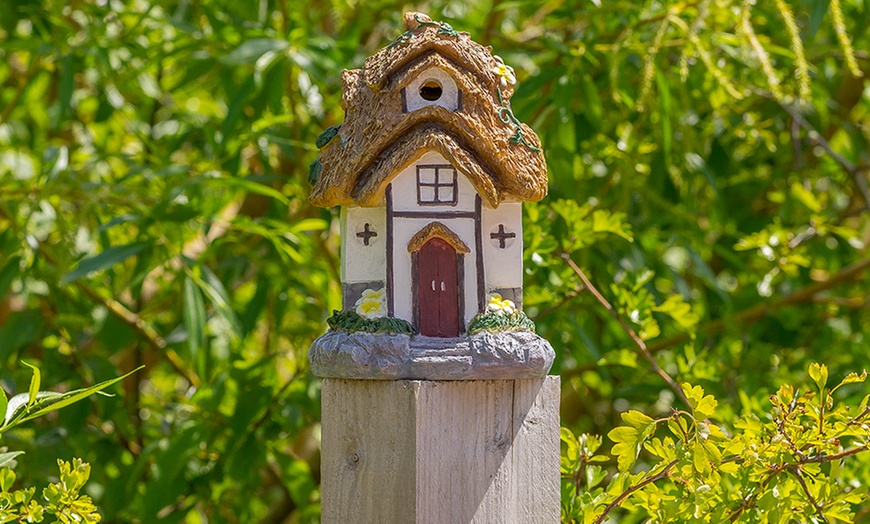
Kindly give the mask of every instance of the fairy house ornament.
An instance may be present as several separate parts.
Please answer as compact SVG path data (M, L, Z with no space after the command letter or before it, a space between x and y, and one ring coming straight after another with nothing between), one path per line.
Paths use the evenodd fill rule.
M537 135L515 117L509 105L516 79L512 69L485 47L447 25L416 12L405 14L405 31L396 41L367 59L361 69L342 72L344 122L325 131L316 142L322 153L311 167L311 204L323 207L340 206L343 308L329 319L330 330L311 345L310 356L313 373L325 377L398 379L403 378L450 379L545 377L555 357L551 345L534 333L534 324L522 311L522 201L540 201L547 193L547 168Z

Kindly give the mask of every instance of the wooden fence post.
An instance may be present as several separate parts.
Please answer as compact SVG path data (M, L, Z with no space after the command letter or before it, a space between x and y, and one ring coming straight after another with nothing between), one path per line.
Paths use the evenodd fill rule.
M559 436L559 411L560 377L549 376L540 379L455 381L404 380L396 381L324 379L322 391L322 522L326 524L351 523L552 523L560 521Z

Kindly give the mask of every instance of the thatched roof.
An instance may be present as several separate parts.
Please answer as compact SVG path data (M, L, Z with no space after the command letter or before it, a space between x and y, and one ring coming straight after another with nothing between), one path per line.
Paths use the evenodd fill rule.
M509 106L513 86L505 85L493 69L499 62L488 48L475 43L464 33L452 33L441 25L426 25L432 21L423 15L408 13L405 17L407 32L396 42L367 59L362 69L343 72L343 106L347 115L337 136L323 147L321 153L322 173L313 188L310 201L317 206L376 206L383 202L383 190L395 176L427 151L438 151L471 181L486 204L493 207L506 200L538 201L547 193L547 170L539 139L531 129L512 118ZM434 105L403 113L401 91L423 71L436 66L451 76L461 93L461 108L455 111Z

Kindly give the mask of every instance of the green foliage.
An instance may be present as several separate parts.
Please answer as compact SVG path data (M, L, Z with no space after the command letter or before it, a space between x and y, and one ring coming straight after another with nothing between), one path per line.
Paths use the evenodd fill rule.
M19 451L0 453L0 522L42 522L46 514L54 516L54 521L65 524L78 523L88 524L101 522L101 517L89 496L79 494L90 474L90 466L75 458L72 464L61 460L57 461L60 472L60 482L47 486L42 493L46 504L42 505L34 498L35 488L11 490L17 476L10 467L16 458L25 452ZM0 423L0 436L22 423L53 412L98 393L138 371L141 367L121 377L104 381L92 386L62 393L41 390L41 373L39 367L22 362L32 373L28 392L6 398L5 392L0 393L0 414L4 415Z
M411 335L415 334L415 329L408 321L399 318L385 317L380 317L371 319L362 317L355 310L349 309L342 311L334 310L332 315L327 319L327 323L332 330L340 330L352 333L357 332L395 334L404 334Z
M42 492L42 501L35 497L35 488L12 489L17 475L9 468L0 468L0 522L42 522L49 516L53 518L52 522L67 524L77 523L84 524L95 524L101 522L101 517L89 496L79 493L90 476L90 466L79 459L74 459L72 463L58 460L57 465L60 471L59 482L49 484Z
M529 331L534 333L536 329L533 321L521 310L514 309L510 314L499 311L487 311L472 318L467 327L468 334L472 335L481 331L499 332L500 331Z
M690 411L674 409L670 414L656 420L634 409L622 414L624 425L611 430L608 436L615 444L610 452L617 457L618 471L605 486L601 468L593 463L603 461L596 453L601 440L584 435L577 439L569 429L561 429L567 460L562 460L563 492L563 518L578 522L603 522L611 511L620 504L635 514L644 515L651 522L855 522L856 512L867 497L868 486L852 482L865 469L856 456L870 450L867 397L855 408L836 402L833 393L843 385L864 382L866 374L849 373L835 388L827 388L827 367L811 362L808 371L814 385L803 390L784 384L770 399L770 410L763 418L752 412L735 419L729 428L710 421L717 418L718 401L699 386L682 385L690 404Z
M41 374L39 368L28 363L22 362L26 367L31 368L32 374L28 393L21 393L7 400L4 392L0 397L0 413L5 414L0 424L0 436L22 423L53 412L100 392L112 385L117 383L141 369L140 367L120 377L107 380L91 386L62 393L50 391L40 391Z
M798 462L773 420L788 420L784 431L806 457L833 456L837 443L820 441L819 426L833 439L863 405L858 383L839 386L833 408L819 403L828 383L864 366L867 355L870 223L867 171L870 10L858 1L550 2L435 1L419 7L495 50L517 74L509 111L537 132L550 170L549 197L524 205L525 311L558 352L553 372L562 375L563 458L565 518L592 522L612 502L612 521L633 523L684 510L674 522L714 519L757 491L739 519L822 521L795 473ZM87 488L109 522L317 522L319 518L319 383L308 374L307 349L341 301L337 211L308 206L308 179L320 177L316 136L343 121L340 75L401 35L403 2L263 2L196 1L75 2L10 0L0 13L0 385L27 393L34 374L16 363L39 363L40 381L70 392L147 363L111 398L76 404L3 433L4 444L28 454L14 472L25 486L56 474L56 456L78 456L94 466ZM870 515L852 496L870 484L867 452L800 466L805 483L829 521L853 512L856 523ZM822 361L795 404L798 414L768 400L779 384L803 384L810 361ZM572 260L611 303L615 316L602 307L567 261ZM661 372L693 387L673 390L619 321L635 334ZM840 446L857 446L856 435L843 435ZM606 435L619 428L616 453ZM653 480L620 500L618 496L647 479ZM640 413L661 418L652 430Z

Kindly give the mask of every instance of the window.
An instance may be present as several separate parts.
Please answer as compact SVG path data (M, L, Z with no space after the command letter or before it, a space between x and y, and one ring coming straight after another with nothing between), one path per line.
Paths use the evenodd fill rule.
M418 165L417 170L417 199L419 205L457 205L457 172L451 165Z

